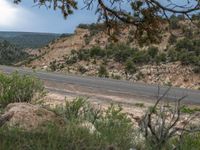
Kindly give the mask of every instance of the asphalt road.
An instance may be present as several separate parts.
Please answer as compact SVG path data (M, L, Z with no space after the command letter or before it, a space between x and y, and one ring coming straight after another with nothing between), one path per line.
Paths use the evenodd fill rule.
M41 79L43 80L52 81L57 83L61 83L72 84L78 86L87 87L92 88L98 90L104 90L126 94L134 94L138 96L143 96L147 97L152 98L156 97L158 94L158 86L156 85L151 85L138 83L134 83L126 81L121 81L117 80L100 78L94 77L85 77L73 75L66 75L62 74L45 72L41 71L34 71L30 69L26 68L19 68L3 66L0 66L0 70L1 70L6 73L11 73L17 71L22 74L30 74L36 76ZM177 99L181 97L186 96L184 100L184 102L197 104L200 104L200 91L198 90L184 89L172 87L165 97L166 99L173 100ZM166 92L166 90L170 87L161 86L160 89L160 95L161 95Z

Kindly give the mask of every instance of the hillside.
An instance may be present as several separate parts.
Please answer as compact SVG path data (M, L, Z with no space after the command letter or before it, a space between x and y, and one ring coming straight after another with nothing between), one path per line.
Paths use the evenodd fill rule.
M0 41L0 65L13 65L28 58L29 56L29 54L22 49L19 48L12 44L7 41Z
M45 33L40 33L22 32L12 32L0 31L0 41L6 40L15 45L21 48L38 48L43 47L60 36L59 34Z
M160 44L139 45L132 35L135 30L129 27L124 27L119 30L123 31L118 33L118 42L114 44L101 25L80 25L74 34L69 37L66 37L58 39L47 46L38 50L37 56L26 64L26 66L34 68L60 72L93 76L107 77L117 79L119 79L155 84L159 83L163 85L169 85L186 88L200 89L200 32L199 27L179 18L172 18L172 22L171 26L166 26L165 30L162 34L162 40ZM195 21L199 24L199 19ZM169 34L169 29L173 34Z

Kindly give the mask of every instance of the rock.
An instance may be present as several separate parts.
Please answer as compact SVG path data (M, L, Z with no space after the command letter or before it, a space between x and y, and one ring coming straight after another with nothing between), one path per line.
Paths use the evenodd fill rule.
M13 114L9 121L6 123L10 126L16 126L20 128L28 130L35 129L39 126L50 121L55 121L56 119L56 115L52 112L37 105L33 105L28 103L11 103L13 104L9 104L6 108L6 110L5 114L8 114L12 112Z
M95 126L91 123L86 121L82 123L81 122L80 127L88 129L91 134L93 134L96 130Z

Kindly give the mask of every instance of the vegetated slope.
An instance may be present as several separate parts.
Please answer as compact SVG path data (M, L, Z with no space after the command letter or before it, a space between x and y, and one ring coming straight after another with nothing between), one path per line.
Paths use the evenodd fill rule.
M60 36L59 34L45 33L40 33L22 32L12 32L0 31L0 41L6 40L15 45L21 48L38 48L43 47Z
M132 35L135 29L130 28L122 28L118 35L118 43L111 43L110 37L105 33L102 25L80 25L75 34L69 37L61 38L50 44L46 47L40 50L36 59L25 65L35 68L41 68L53 71L57 71L78 74L94 76L106 77L136 81L154 84L159 83L166 85L197 89L200 89L200 29L199 25L196 26L192 24L180 17L172 17L171 20L172 24L166 27L165 31L162 34L162 39L161 44L139 45ZM200 24L198 17L195 21L198 24ZM170 36L169 29L173 34Z
M29 54L25 52L25 51L21 49L16 47L16 46L12 44L7 41L1 41L0 44L0 64L3 65L12 65L18 63L18 62L28 58L29 56Z

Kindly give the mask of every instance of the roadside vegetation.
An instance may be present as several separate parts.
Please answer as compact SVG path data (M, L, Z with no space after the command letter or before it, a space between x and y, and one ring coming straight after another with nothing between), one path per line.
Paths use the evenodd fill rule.
M179 61L181 62L183 66L188 65L192 67L194 72L195 73L199 73L200 69L200 44L199 46L200 40L192 40L185 38L176 43L174 46L163 52L160 52L158 48L156 47L150 47L146 50L141 51L137 48L132 48L129 46L125 44L111 44L106 47L107 48L94 47L90 49L84 49L77 51L72 51L70 55L66 57L65 58L65 64L60 64L55 61L50 64L50 67L52 71L58 70L63 68L66 66L75 64L81 61L92 62L90 63L95 63L98 61L103 61L103 65L99 66L102 71L102 66L107 64L107 62L112 61L119 63L121 63L124 67L124 71L130 74L132 74L136 73L138 65L139 66L149 64L159 64L164 63L175 62ZM101 76L101 71L100 72L99 76Z
M38 98L44 94L44 87L42 82L38 79L37 78L26 75L21 75L16 72L10 75L7 75L0 73L0 107L6 107L9 103L20 102L31 102L32 99L37 96L37 98Z
M12 119L12 115L3 120L5 116L6 109L6 105L10 103L20 103L25 102L34 104L35 100L34 96L43 94L43 86L41 81L33 77L27 76L21 76L16 73L9 75L1 74L0 79L1 88L0 93L1 114L3 114L0 118L0 149L4 150L21 149L33 150L44 149L54 150L61 149L73 149L77 150L81 149L102 150L118 150L116 149L125 150L134 149L141 150L163 150L176 148L181 150L198 149L200 146L198 129L199 125L194 125L187 121L184 126L180 126L183 120L182 116L185 112L189 112L193 119L197 117L196 112L200 111L196 108L194 112L193 110L181 105L181 102L184 97L178 100L175 105L167 105L168 103L162 101L168 90L163 96L159 97L154 106L149 107L144 115L139 122L135 122L133 118L128 114L124 112L121 106L112 104L105 109L103 109L88 102L87 99L79 97L71 101L66 100L65 105L59 105L52 108L47 106L41 105L42 108L52 112L61 120L57 122L53 121L44 122L43 124L34 129L19 128L18 126L11 126L5 122ZM141 108L145 107L144 103L138 103L134 105Z

